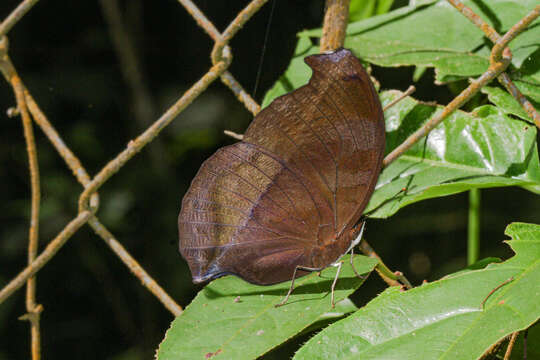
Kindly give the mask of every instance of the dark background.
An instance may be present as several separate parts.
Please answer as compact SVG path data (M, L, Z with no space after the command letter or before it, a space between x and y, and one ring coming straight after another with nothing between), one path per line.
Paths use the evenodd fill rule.
M148 103L141 112L123 75L99 1L46 0L37 4L9 34L11 57L23 80L51 122L91 175L95 174L164 111L209 69L212 42L177 1L121 1L121 15L136 50ZM186 306L200 288L192 285L186 264L178 253L176 221L182 197L201 163L219 147L233 142L221 133L225 129L243 132L252 117L221 82L216 81L154 141L130 161L99 190L101 205L97 215L117 238L180 305ZM150 294L88 226L83 226L38 274L37 300L45 309L42 315L42 351L45 359L151 359L172 319L171 314ZM391 268L402 270L416 285L424 279L433 280L466 264L467 193L410 205L388 220L370 220L367 227L367 238ZM0 86L0 180L3 188L0 194L0 287L25 267L30 203L30 189L25 146L20 118L8 118L5 111L15 103L10 86L4 81ZM77 198L82 189L41 131L35 126L42 190L42 203L40 221L40 250L77 214ZM321 26L323 0L276 1L256 96L257 102L284 71L292 55L298 31ZM502 242L504 228L512 221L537 222L540 205L536 196L519 188L482 190L481 257L492 256L508 257L512 254ZM253 93L271 7L271 0L232 41L234 60L230 70L248 92ZM16 319L25 312L22 288L0 306L0 359L29 359L29 325ZM197 0L196 4L222 31L248 1ZM376 67L372 70L384 89L406 89L412 82L412 68L385 69ZM433 72L429 71L421 78L415 98L445 103L454 96L447 88L433 85ZM384 288L384 283L374 275L353 297L360 306ZM269 354L265 358L285 358L297 345L290 343ZM19 1L5 0L0 3L0 18L5 18Z

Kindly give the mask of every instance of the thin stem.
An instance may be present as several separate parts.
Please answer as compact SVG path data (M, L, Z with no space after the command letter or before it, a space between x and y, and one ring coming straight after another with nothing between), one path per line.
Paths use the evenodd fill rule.
M480 217L481 195L480 189L471 189L469 192L469 200L468 223L468 265L472 264L478 261L479 253L480 239L479 235L480 231Z
M499 75L497 79L518 102L533 120L536 126L540 129L540 115L529 101L516 87L505 72L504 72ZM446 0L451 4L482 31L494 44L501 40L501 36L488 24L468 7L458 0ZM539 16L540 12L540 6L537 6L535 9L519 22L512 27L508 32L515 36L527 26L535 18Z
M10 14L0 25L0 37L8 33L15 24L39 1L37 0L25 0L20 3Z
M504 360L509 360L512 352L513 347L516 341L519 332L513 332L508 344L504 357Z
M391 101L391 102L384 106L383 111L383 112L387 110L402 100L406 97L411 95L416 89L415 87L411 85L407 90L395 99Z
M345 38L346 30L348 21L350 0L326 0L325 14L323 23L322 36L320 42L320 51L323 52L335 50L343 46Z
M31 215L29 232L28 255L28 264L31 264L36 258L38 246L40 199L40 188L39 169L34 134L31 120L25 100L23 87L19 77L16 74L11 80L17 103L17 107L21 115L27 149L29 165L31 185ZM36 277L34 276L27 280L26 297L26 309L31 328L31 352L33 360L38 360L41 358L40 333L40 314L43 308L36 303Z
M405 285L406 289L411 289L412 287L411 283L408 280L401 272L392 272L384 263L380 257L373 249L365 239L362 239L359 245L362 252L367 256L377 259L378 263L375 269L384 281L390 286L398 286Z
M244 136L243 134L238 134L232 131L228 130L224 130L224 134L233 138L237 140L238 140L242 141Z

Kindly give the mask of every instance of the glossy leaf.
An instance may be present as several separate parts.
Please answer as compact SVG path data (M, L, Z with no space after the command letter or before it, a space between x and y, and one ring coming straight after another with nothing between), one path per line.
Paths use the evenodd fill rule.
M540 185L540 166L536 138L536 128L528 123L510 118L495 107L488 105L477 108L472 114L456 111L426 137L416 144L412 148L383 170L374 193L366 211L373 217L388 217L406 205L425 199L458 193L474 188L484 188L506 186L524 186L533 191ZM387 150L392 149L404 140L428 119L440 111L442 107L436 107L419 103L408 98L386 111ZM380 95L383 105L391 101L399 92L389 91Z
M336 304L336 310L330 307L330 287L336 272L336 267L330 267L322 271L320 278L316 272L295 280L295 289L286 305L275 309L274 305L280 302L290 287L290 281L271 286L260 286L252 285L233 276L229 276L215 280L205 287L179 317L174 320L158 350L158 359L200 359L211 358L217 353L217 359L254 359L298 334L308 326L326 319L340 317L354 309L349 302L345 302L340 309ZM347 255L336 287L336 302L343 300L364 282L354 275ZM366 274L373 270L377 260L357 255L354 259L355 267L360 274Z
M522 119L534 123L530 117L515 98L506 91L500 88L494 87L489 87L487 86L483 88L482 87L481 92L488 95L488 99L507 114L514 115Z
M515 223L508 226L506 233L514 239L508 242L517 255L502 263L489 265L486 269L462 272L405 292L395 288L389 288L363 308L345 319L337 322L322 331L307 342L297 353L294 359L447 359L478 359L487 348L512 332L524 329L540 319L540 225Z

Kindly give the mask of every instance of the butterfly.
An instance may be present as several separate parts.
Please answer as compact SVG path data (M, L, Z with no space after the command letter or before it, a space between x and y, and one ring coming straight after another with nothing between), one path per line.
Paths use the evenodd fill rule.
M384 116L378 96L368 75L357 58L348 49L340 49L333 52L308 56L304 59L313 72L308 84L276 99L256 116L246 131L242 141L221 148L203 163L183 199L178 220L180 251L188 264L195 284L229 274L235 275L253 284L266 285L287 281L334 264L358 242L363 225L358 222L372 194L381 169L385 145Z

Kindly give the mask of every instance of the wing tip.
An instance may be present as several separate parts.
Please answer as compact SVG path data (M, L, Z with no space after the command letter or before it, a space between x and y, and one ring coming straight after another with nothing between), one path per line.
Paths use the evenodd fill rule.
M326 62L339 63L348 58L357 60L353 53L348 49L342 47L335 50L319 54L316 54L308 56L304 59L305 63L309 65L313 69L317 68L317 67Z

